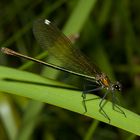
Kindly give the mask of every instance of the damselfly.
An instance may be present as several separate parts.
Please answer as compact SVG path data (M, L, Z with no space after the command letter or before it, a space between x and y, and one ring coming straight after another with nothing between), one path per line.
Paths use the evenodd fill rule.
M33 28L33 32L38 42L44 49L48 51L50 55L54 57L55 59L60 60L60 62L64 63L64 67L58 65L45 62L33 58L19 53L14 51L7 48L2 48L2 52L6 53L7 54L25 58L42 64L61 71L70 73L81 77L91 82L99 84L98 85L98 87L94 89L90 90L86 90L82 93L83 103L85 110L85 112L87 112L86 103L86 93L88 93L94 91L98 91L102 89L106 89L106 91L100 103L99 104L100 109L99 110L102 115L110 121L109 117L106 113L103 108L103 102L105 98L109 92L112 93L112 101L114 111L116 106L120 113L124 114L125 118L126 116L124 112L116 103L116 98L114 94L115 91L119 91L121 90L121 86L119 82L114 83L110 81L110 80L107 75L106 75L95 65L89 62L83 54L78 50L74 48L70 40L55 26L48 20L46 19L39 19L35 21Z

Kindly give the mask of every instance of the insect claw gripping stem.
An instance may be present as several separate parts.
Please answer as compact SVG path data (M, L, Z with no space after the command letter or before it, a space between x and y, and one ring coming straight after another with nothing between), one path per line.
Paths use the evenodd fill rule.
M85 110L83 114L85 114L87 111L86 103L85 102L86 98L86 94L85 91L83 91L81 97L83 98L82 103ZM84 88L85 90L85 85Z
M87 109L84 98L82 102L82 103L84 107L85 111L83 114L87 113Z

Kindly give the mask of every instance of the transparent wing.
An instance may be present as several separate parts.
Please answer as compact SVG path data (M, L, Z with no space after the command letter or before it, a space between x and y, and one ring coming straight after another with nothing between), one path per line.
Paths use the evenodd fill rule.
M49 21L44 19L39 19L37 20L36 20L33 26L33 32L36 39L41 46L43 48L49 52L49 55L53 56L58 62L58 60L62 63L64 63L64 68L79 73L93 77L97 74L100 74L101 72L98 67L93 64L89 63L89 62L83 54L78 50L73 47L71 41L55 26ZM57 65L57 66L59 65L55 64L53 65Z

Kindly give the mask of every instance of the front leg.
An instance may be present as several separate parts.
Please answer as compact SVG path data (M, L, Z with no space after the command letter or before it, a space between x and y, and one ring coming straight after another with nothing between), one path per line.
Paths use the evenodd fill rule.
M117 100L116 96L114 94L116 93L112 92L112 106L113 110L114 110L122 114L126 117L127 117L124 111L116 104ZM114 109L117 108L119 110Z

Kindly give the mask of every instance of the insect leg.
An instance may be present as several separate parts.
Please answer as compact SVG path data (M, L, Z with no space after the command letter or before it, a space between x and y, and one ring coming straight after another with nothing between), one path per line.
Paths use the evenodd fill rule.
M114 94L116 93L112 92L112 106L113 110L114 110L124 115L126 117L127 117L124 111L116 104L117 100L117 98ZM117 111L115 108L115 107L118 109ZM118 111L118 110L119 110L120 111Z
M82 99L83 97L82 103L84 107L85 111L84 113L86 113L87 112L86 101L91 100L93 99L90 99L86 100L86 95L87 93L101 90L103 87L99 87L94 89L86 90L86 87L88 86L84 85L84 89L82 93Z
M103 97L100 103L99 102L99 107L100 107L99 111L103 116L109 120L109 124L110 123L110 119L108 115L106 113L103 108L104 105L103 102L108 93L109 92L106 92Z

